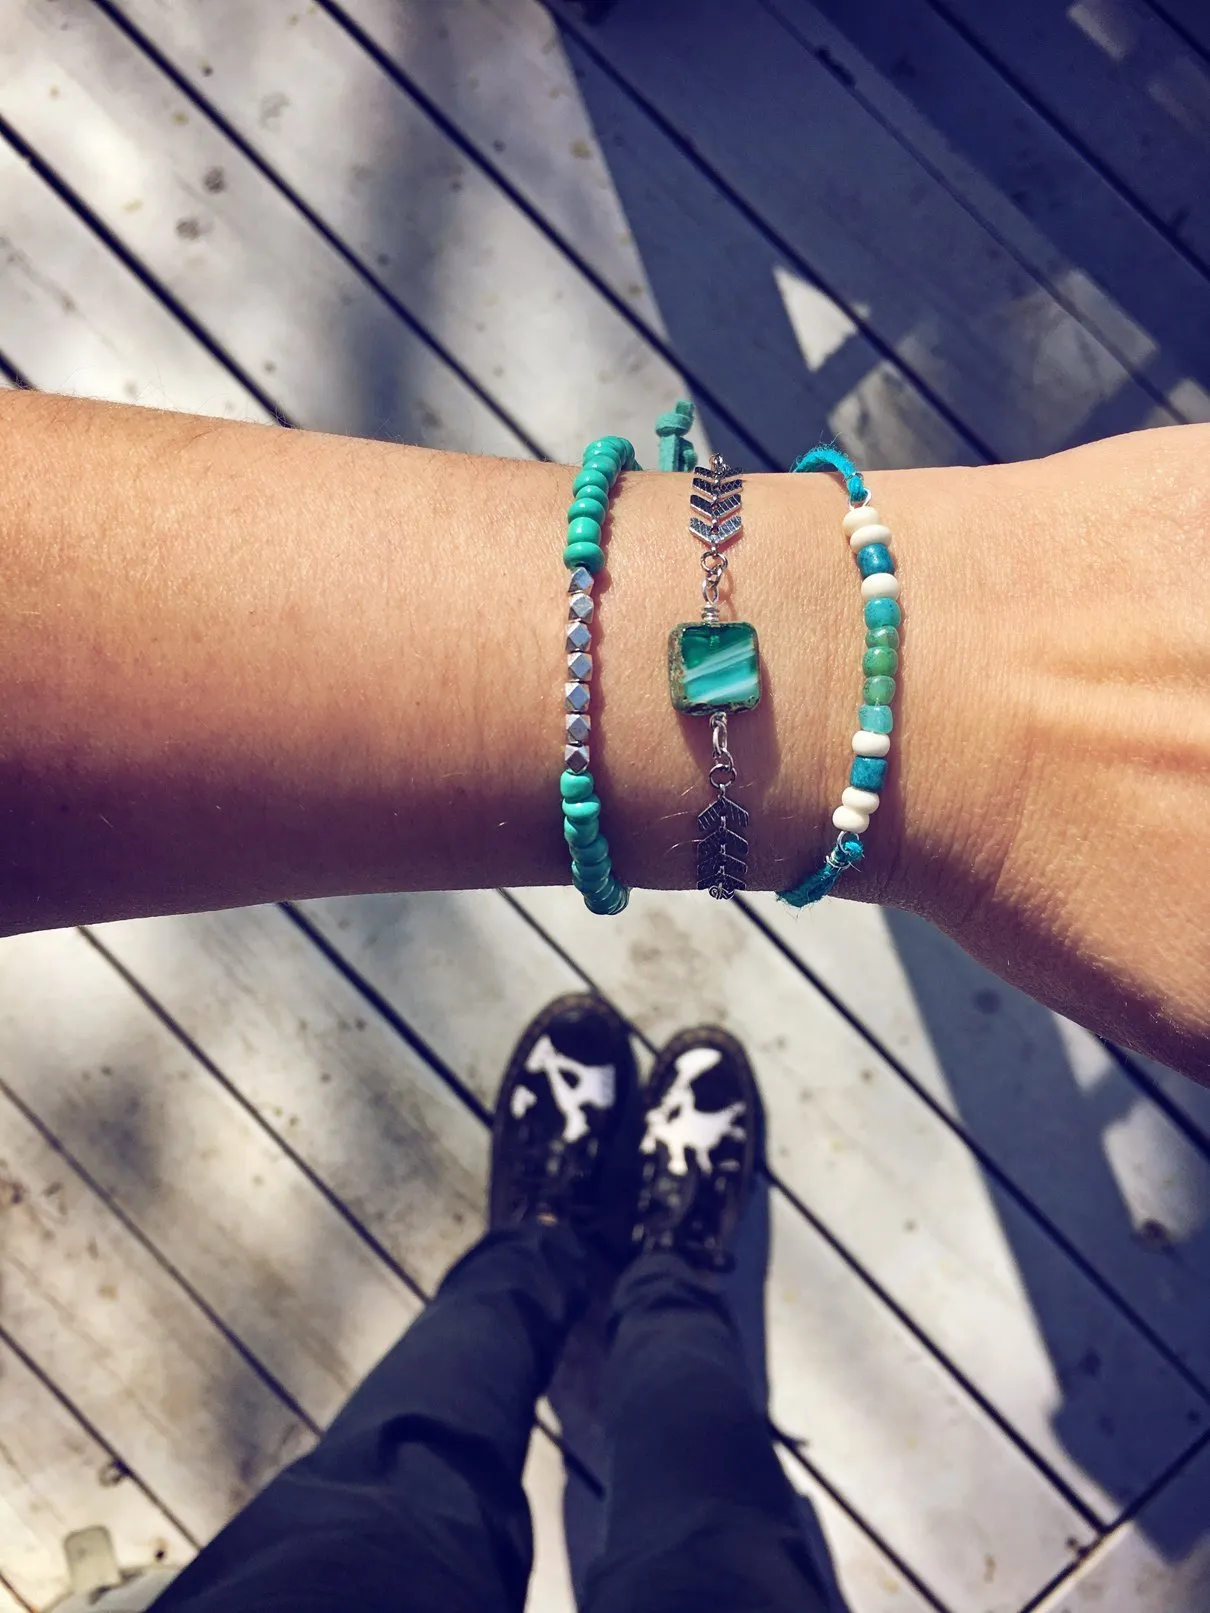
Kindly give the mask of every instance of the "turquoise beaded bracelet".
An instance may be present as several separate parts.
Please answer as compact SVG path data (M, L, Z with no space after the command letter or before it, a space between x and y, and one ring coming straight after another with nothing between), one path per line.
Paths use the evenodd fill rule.
M639 469L631 442L618 436L607 436L590 443L583 453L582 467L574 479L563 559L569 571L569 602L565 641L566 659L564 768L559 782L565 836L571 853L572 879L591 912L610 916L624 911L630 892L615 877L607 843L600 831L601 807L590 768L593 595L594 582L604 563L603 533L610 497L619 473Z
M879 805L887 768L893 727L892 704L896 692L901 624L900 586L889 544L891 534L870 502L870 494L859 471L845 455L831 445L821 444L799 459L791 469L795 472L827 470L839 473L845 481L851 506L842 523L861 576L866 643L862 664L864 682L848 783L831 821L840 834L822 864L793 887L780 893L780 899L799 909L825 897L845 871L859 863L865 853L861 837Z

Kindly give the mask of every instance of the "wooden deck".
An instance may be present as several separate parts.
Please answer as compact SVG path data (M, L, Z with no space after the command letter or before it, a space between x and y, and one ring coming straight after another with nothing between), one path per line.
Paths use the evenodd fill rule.
M184 1562L282 1463L304 1448L480 1230L492 1089L514 1034L552 993L590 983L619 1005L647 1049L686 1023L721 1020L753 1050L769 1114L769 1186L751 1235L770 1261L764 1315L746 1299L788 1471L815 1509L850 1613L1205 1613L1210 1604L1210 1093L1104 1045L993 979L918 921L837 902L798 919L762 897L731 905L642 893L621 921L601 925L558 890L359 898L103 926L0 941L0 1613L41 1612L66 1590L61 1537L101 1522L126 1566ZM835 432L871 467L1028 456L1136 425L1210 417L1210 24L1203 0L864 0L624 0L597 26L573 6L509 0L11 0L0 18L0 371L14 384L492 453L571 459L601 429L649 440L653 416L687 391L712 443L749 468L780 467L820 432ZM574 1385L544 1415L530 1463L540 1539L534 1613L570 1608L558 1430L596 1472L595 1430ZM567 1502L576 1564L594 1526L592 1487L572 1479Z

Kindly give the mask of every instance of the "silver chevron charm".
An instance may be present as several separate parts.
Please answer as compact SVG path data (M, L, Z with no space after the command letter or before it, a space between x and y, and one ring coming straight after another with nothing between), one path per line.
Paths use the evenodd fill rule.
M701 836L698 843L697 889L707 891L717 899L730 899L735 893L746 889L747 860L749 852L748 840L739 832L747 827L750 814L720 791L717 799L700 814L697 821Z
M691 513L689 521L689 531L709 548L716 549L740 535L743 525L741 502L742 478L735 475L720 455L713 455L709 469L699 468L693 473L693 490L690 496Z

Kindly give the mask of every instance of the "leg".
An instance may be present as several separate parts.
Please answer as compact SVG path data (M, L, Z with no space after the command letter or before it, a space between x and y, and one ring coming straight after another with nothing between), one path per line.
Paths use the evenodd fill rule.
M339 1609L521 1613L532 1555L530 1522L521 1480L535 1403L549 1379L563 1337L584 1298L585 1252L570 1227L532 1222L493 1232L452 1269L431 1305L359 1388L313 1451L279 1475L183 1573L156 1606L164 1613L270 1613L335 1613Z
M803 1529L798 1499L780 1467L742 1355L740 1341L712 1273L723 1264L755 1171L760 1101L743 1051L728 1036L699 1030L679 1038L661 1055L652 1076L644 1151L648 1164L640 1205L639 1230L644 1251L621 1280L615 1293L606 1399L612 1444L605 1548L589 1579L586 1601L590 1613L754 1613L824 1613L829 1601Z
M531 1525L521 1480L536 1400L547 1385L566 1332L586 1298L589 1263L586 1242L600 1232L604 1161L635 1078L625 1025L595 999L566 998L551 1005L523 1034L502 1081L493 1136L489 1215L492 1232L450 1272L432 1304L359 1389L314 1450L275 1479L179 1577L156 1605L164 1613L522 1613L532 1556Z

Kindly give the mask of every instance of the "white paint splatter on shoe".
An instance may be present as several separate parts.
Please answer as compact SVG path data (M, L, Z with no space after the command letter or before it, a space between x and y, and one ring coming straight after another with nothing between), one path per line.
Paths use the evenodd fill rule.
M747 1133L737 1123L747 1107L741 1101L717 1112L701 1111L696 1108L694 1081L721 1061L722 1055L718 1049L702 1047L689 1050L677 1057L674 1079L659 1104L648 1112L641 1152L651 1155L661 1144L669 1155L669 1172L680 1177L688 1173L688 1153L695 1155L699 1170L707 1176L713 1173L713 1154L725 1138L744 1141Z
M564 1119L563 1139L572 1144L588 1134L589 1124L584 1111L589 1108L611 1109L616 1099L616 1067L586 1065L558 1051L546 1034L537 1041L526 1062L526 1071L531 1074L543 1073L547 1076L554 1099Z

